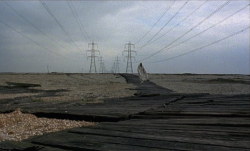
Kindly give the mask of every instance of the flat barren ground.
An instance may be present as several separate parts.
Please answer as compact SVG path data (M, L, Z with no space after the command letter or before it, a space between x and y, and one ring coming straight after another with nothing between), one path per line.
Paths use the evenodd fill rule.
M34 102L41 101L52 102L59 101L63 102L67 101L71 102L78 101L82 103L102 103L103 99L125 97L131 96L136 92L133 91L134 85L128 84L126 83L125 79L118 75L108 74L56 74L0 74L0 101L12 101L14 100L22 102L23 99L28 99ZM19 141L35 135L41 135L45 133L58 131L75 127L88 126L94 125L95 124L83 121L78 121L54 119L43 118L39 118L34 115L21 113L19 110L8 114L0 114L0 141L11 140Z
M178 75L170 74L150 74L149 79L153 82L163 87L173 90L174 92L181 93L200 93L221 94L249 94L250 92L250 76L248 75L220 75L192 74L176 74Z
M104 99L115 98L121 98L133 96L137 91L133 90L137 87L132 84L128 84L124 78L120 75L108 74L67 74L51 73L49 74L0 74L0 101L5 102L11 101L9 102L23 103L27 102L31 104L33 103L45 102L50 104L50 102L63 102L69 104L72 102L77 102L84 106L87 103L103 103ZM149 74L150 80L158 85L166 88L178 93L199 93L222 94L250 94L250 76L246 75L204 75L182 74L175 75L159 74ZM11 113L0 114L0 141L7 140L16 140L18 141L36 135L41 135L45 133L52 132L75 127L88 126L96 125L94 123L90 123L83 121L65 120L55 119L39 118L31 114L24 114L18 110Z
M126 83L125 79L118 75L108 74L60 74L54 73L56 74L0 74L0 99L12 99L20 97L29 97L32 99L42 101L72 101L95 102L99 102L106 98L117 98L121 97L132 96L135 92L131 90L134 86ZM27 88L18 85L18 86L15 85L12 87L8 85L9 82L14 83L19 83L36 84L41 85L37 87Z

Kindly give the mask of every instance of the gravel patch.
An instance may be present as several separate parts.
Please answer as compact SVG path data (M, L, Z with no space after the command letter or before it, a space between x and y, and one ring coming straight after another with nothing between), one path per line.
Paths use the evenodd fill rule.
M64 120L59 119L39 118L34 115L30 114L25 114L20 111L20 110L13 111L15 112L4 114L0 114L0 142L5 140L20 141L24 139L26 139L32 136L38 135L42 135L45 133L54 132L72 128L76 127L89 126L94 126L95 124L96 123L82 121Z

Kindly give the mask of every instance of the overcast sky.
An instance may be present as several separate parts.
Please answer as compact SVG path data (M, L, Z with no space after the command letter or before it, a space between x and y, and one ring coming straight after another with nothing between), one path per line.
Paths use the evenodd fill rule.
M107 70L111 70L115 57L119 55L120 61L120 68L121 72L125 72L126 64L126 58L121 54L124 49L124 44L130 42L135 44L136 58L133 65L135 71L138 64L142 62L148 72L155 73L203 73L250 74L250 55L249 32L250 18L250 14L249 1L244 1L236 0L224 5L227 1L201 1L203 0L185 1L102 1L43 1L49 9L51 14L49 14L41 2L33 1L0 1L0 72L47 72L47 65L51 72L88 72L90 60L87 60L88 43L92 41L96 42L103 58ZM186 54L188 52L211 43L238 32L243 29L247 29L242 32L229 38L194 52ZM212 15L210 14L221 7L221 9ZM199 35L189 40L195 33ZM207 16L211 16L208 19L201 23ZM170 45L171 48L162 49ZM56 17L58 23L51 15ZM236 12L234 16L228 17ZM97 67L99 67L99 62L97 61Z

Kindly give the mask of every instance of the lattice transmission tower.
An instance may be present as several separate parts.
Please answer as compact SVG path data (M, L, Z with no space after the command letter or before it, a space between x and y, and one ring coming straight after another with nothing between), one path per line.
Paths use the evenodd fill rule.
M99 73L104 73L105 71L105 66L104 62L103 57L99 57Z
M96 58L99 57L95 54L98 53L99 53L100 56L100 51L98 50L97 49L98 46L97 43L92 42L88 44L88 48L90 48L91 45L91 49L86 51L88 52L87 53L89 52L90 54L86 57L91 59L90 64L89 74L90 73L97 73L96 62Z
M137 53L136 52L135 50L132 50L132 48L135 49L135 45L130 42L129 42L125 44L123 54L126 53L127 55L125 56L127 60L126 71L126 73L133 73L133 66L132 62L133 64L132 57L135 61L135 56L133 56Z
M119 72L120 68L119 70L120 66L119 68L120 62L119 57L117 56L114 63L114 73L119 73L120 71Z

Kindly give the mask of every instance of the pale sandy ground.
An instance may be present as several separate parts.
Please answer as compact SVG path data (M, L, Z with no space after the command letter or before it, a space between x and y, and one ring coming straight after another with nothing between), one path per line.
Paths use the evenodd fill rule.
M107 98L115 98L131 96L136 92L128 89L134 88L134 85L128 84L126 83L125 79L118 75L108 74L0 74L0 86L6 86L6 82L12 82L27 83L38 84L42 85L33 89L50 90L55 90L64 89L68 92L59 92L57 96L49 97L45 97L39 98L39 100L46 101L76 101L95 102L99 102ZM10 94L0 94L0 100L3 99L13 98L23 96L34 96L39 94L37 93L12 93Z
M161 86L165 87L174 91L178 93L201 93L220 94L249 94L250 92L250 76L248 75L198 75L180 74L176 75L160 74L150 74L149 77L150 81L151 81Z

